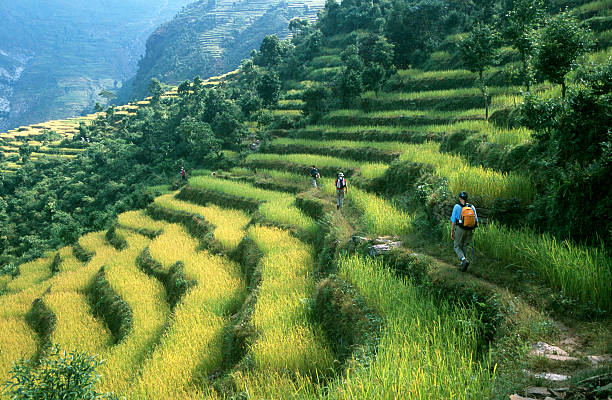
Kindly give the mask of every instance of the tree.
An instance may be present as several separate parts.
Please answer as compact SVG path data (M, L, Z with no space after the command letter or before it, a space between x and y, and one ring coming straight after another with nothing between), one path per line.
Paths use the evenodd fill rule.
M459 52L464 63L471 72L478 72L481 91L483 97L485 108L485 118L488 119L488 100L487 89L485 84L483 75L485 70L492 65L496 57L496 49L498 42L498 34L492 26L481 23L477 23L467 37L459 43Z
M163 91L162 86L159 80L155 78L152 78L152 79L148 86L148 91L151 96L152 96L152 103L156 104L155 103L159 102L160 98L163 93Z
M102 90L102 91L98 93L98 95L104 98L108 101L110 101L116 98L116 96L114 93L107 90Z
M598 244L600 238L609 249L612 242L612 222L609 217L612 212L612 187L609 183L612 172L612 136L609 131L612 124L612 103L610 99L612 88L612 61L608 60L606 64L580 69L578 73L580 84L568 90L567 99L540 99L534 95L527 95L520 111L520 123L535 131L534 144L539 154L534 154L531 168L539 174L545 183L542 191L532 206L529 218L532 224L563 236ZM583 209L577 205L588 205L588 217Z
M341 54L341 58L343 65L342 71L337 78L336 86L343 105L349 105L351 101L362 93L363 89L363 76L364 66L363 61L359 55L359 48L355 45L349 45Z
M194 117L188 116L182 120L177 130L180 140L187 144L186 148L189 155L197 159L201 159L207 156L208 154L213 153L219 156L221 152L221 140L216 137L209 124L195 119Z
M262 66L269 67L275 67L279 65L282 60L282 48L281 43L279 39L276 35L269 35L264 38L260 47L260 62Z
M319 85L313 85L305 90L302 96L302 100L305 102L303 109L304 114L311 117L312 121L315 122L320 118L320 116L328 110L331 96L331 90L325 86Z
M533 50L533 35L536 29L542 21L544 17L544 7L543 0L513 0L513 8L506 15L503 27L504 36L519 52L522 65L522 69L521 73L528 92L530 87L531 76L528 63Z
M117 399L115 395L98 393L95 388L102 377L95 371L101 362L85 353L60 351L58 347L54 346L46 357L41 358L40 365L35 365L29 361L21 361L15 364L12 370L12 377L5 385L11 398L18 399L79 400L86 399L90 400Z
M359 55L363 61L365 67L362 76L364 86L368 89L375 91L377 95L380 90L394 69L393 62L394 53L393 52L394 46L388 42L384 36L377 34L370 34L359 40L358 51Z
M29 159L32 152L33 151L31 147L28 143L25 143L19 147L19 154L22 160L22 162L26 162Z
M279 98L281 86L281 82L279 77L277 73L272 71L268 71L260 76L256 87L257 91L265 106L273 105L277 103Z
M562 86L562 97L565 98L566 92L566 86L565 77L571 70L575 68L577 59L589 51L592 45L592 41L590 32L582 28L577 20L566 12L564 12L553 17L548 20L542 29L538 37L536 62L535 63L536 68L549 80Z

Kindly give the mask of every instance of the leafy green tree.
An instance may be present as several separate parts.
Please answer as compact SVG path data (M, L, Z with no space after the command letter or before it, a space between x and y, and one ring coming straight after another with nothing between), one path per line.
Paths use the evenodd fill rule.
M342 65L343 65L341 73L336 77L336 90L339 97L344 105L348 105L363 92L363 74L365 66L362 59L359 55L359 48L355 45L349 45L341 54Z
M499 40L498 34L492 26L481 23L477 23L467 37L459 43L459 52L464 63L471 72L478 73L479 77L479 81L485 107L485 116L488 120L488 100L487 89L484 80L484 71L494 63L497 53L497 47Z
M538 171L543 188L530 213L530 221L533 225L554 232L561 236L592 243L601 239L609 247L612 241L612 223L610 219L612 200L612 187L609 182L612 171L612 137L609 130L612 125L612 103L610 96L612 89L612 61L608 60L605 64L577 71L582 84L568 89L567 99L540 99L534 95L527 96L520 110L520 123L537 132L534 136L536 153L532 155L532 170ZM588 205L588 218L584 208L579 205Z
M544 25L538 37L537 50L537 55L535 61L535 67L550 81L561 85L562 89L562 97L565 98L566 92L566 84L565 77L571 70L575 68L577 59L589 51L592 45L592 41L590 32L583 28L577 20L566 12L564 12L549 19Z
M279 76L276 72L272 71L268 71L260 75L256 88L259 96L262 100L264 105L267 106L273 105L277 103L280 95L281 86L281 82Z
M529 69L529 59L533 53L534 45L534 40L533 38L535 31L543 20L544 16L544 4L543 0L513 0L513 7L506 15L502 25L504 37L517 49L520 55L522 66L521 74L528 92L530 88L531 76Z
M267 67L275 67L279 65L282 60L282 47L281 43L279 39L276 35L267 35L263 40L261 44L259 52L260 58L260 65Z
M388 42L384 36L377 34L370 34L360 40L358 46L358 53L364 64L364 69L362 77L365 88L375 91L377 95L380 90L394 69L393 62L393 52L394 46Z
M29 144L25 143L19 147L19 154L21 158L22 162L26 162L30 157L33 150Z
M188 116L181 123L177 129L181 140L187 144L187 150L189 155L201 160L211 153L213 153L219 156L221 151L221 140L216 137L209 124L195 119L194 117Z
M118 399L114 395L100 393L95 389L102 377L95 371L101 363L96 357L91 357L85 353L60 351L59 347L53 346L47 357L40 361L41 365L35 365L29 361L22 361L15 364L12 370L12 377L5 385L11 399L18 400L24 399L39 400L89 400Z
M148 86L148 91L149 93L152 97L152 103L156 103L160 101L161 96L163 93L163 89L161 84L159 80L155 78L152 78L152 79Z
M305 90L302 96L304 103L303 111L305 115L311 117L312 121L315 122L328 110L330 106L332 93L330 89L321 85L313 85Z

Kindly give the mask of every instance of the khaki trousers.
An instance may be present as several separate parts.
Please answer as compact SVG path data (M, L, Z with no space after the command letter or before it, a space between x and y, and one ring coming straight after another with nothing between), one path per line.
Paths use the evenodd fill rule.
M459 258L460 260L464 258L469 246L472 242L473 236L473 230L466 230L459 226L456 226L455 229L454 250Z

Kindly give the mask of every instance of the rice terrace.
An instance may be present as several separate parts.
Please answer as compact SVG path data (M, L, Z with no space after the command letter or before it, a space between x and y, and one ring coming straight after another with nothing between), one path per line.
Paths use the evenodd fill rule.
M134 91L124 103L109 92L80 115L11 128L0 137L0 399L422 399L587 400L612 398L612 0L407 0L278 2L246 0L192 3L151 34L135 77L123 89L140 87L146 78L147 98ZM193 75L193 59L205 65L230 66L223 75ZM252 49L245 37L260 38Z

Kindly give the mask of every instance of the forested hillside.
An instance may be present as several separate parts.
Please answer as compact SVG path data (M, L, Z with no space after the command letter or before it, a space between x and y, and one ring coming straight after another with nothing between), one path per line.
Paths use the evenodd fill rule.
M0 379L13 383L0 396L17 398L24 393L41 396L52 391L41 383L63 369L83 378L84 383L65 390L68 398L209 399L607 399L612 395L612 228L611 149L612 103L611 0L502 0L498 1L412 0L362 2L329 0L315 23L297 17L289 22L290 40L268 35L236 71L204 80L196 76L168 89L156 78L147 82L148 98L119 107L110 107L83 120L28 127L1 135L0 184ZM462 191L478 211L478 223L461 264L453 248L450 215ZM310 173L313 165L321 173L315 188ZM338 191L339 184L340 171L347 180L346 190ZM62 348L79 354L64 358Z
M265 35L276 34L285 39L290 33L288 29L289 20L295 17L303 17L314 21L318 12L323 6L323 0L317 0L284 2L265 0L245 0L241 1L199 1L189 5L171 20L158 28L147 41L146 53L140 62L138 72L119 93L118 103L145 96L149 82L153 77L166 84L177 84L186 79L190 79L195 76L210 77L236 68L242 59L248 56L252 50L258 48Z
M79 116L85 110L91 109L96 101L103 103L108 100L98 94L104 90L117 90L121 82L135 74L138 60L144 52L144 44L149 34L161 23L172 17L189 0L149 1L74 1L52 0L43 2L26 0L15 2L4 1L0 5L0 117L0 130L52 119Z

